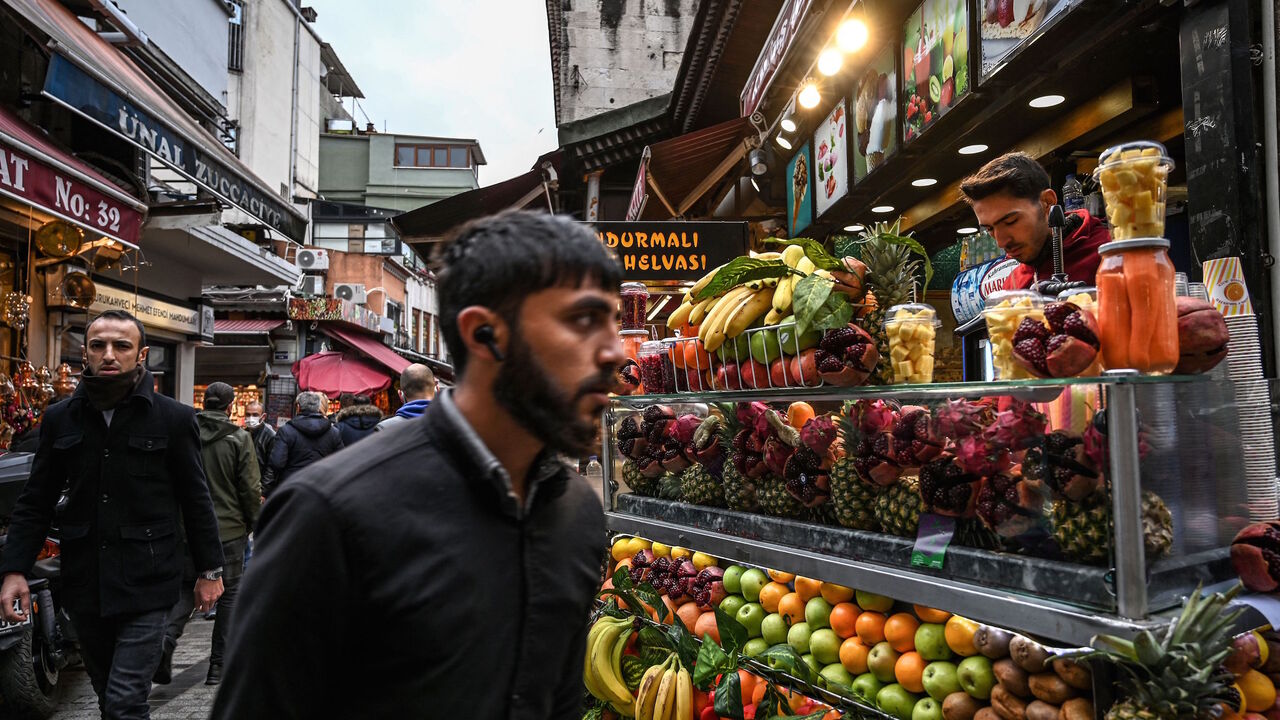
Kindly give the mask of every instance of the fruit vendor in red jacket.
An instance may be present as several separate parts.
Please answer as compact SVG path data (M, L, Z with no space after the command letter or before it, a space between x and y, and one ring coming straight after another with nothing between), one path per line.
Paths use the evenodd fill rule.
M1036 160L1024 153L1014 152L995 158L961 183L961 191L973 210L981 227L992 235L1006 255L1020 263L1005 281L1005 290L1030 288L1035 281L1050 279L1054 269L1050 227L1048 221L1050 208L1059 202L1048 174ZM1093 283L1100 260L1097 249L1111 239L1107 228L1085 210L1067 212L1063 236L1064 268L1069 280Z

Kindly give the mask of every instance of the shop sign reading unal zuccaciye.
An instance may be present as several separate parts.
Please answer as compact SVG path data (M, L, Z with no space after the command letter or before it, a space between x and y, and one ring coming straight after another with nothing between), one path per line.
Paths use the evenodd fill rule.
M748 242L748 223L731 221L668 222L625 222L603 221L591 223L600 241L617 254L627 280L661 282L696 281L713 268L747 252Z

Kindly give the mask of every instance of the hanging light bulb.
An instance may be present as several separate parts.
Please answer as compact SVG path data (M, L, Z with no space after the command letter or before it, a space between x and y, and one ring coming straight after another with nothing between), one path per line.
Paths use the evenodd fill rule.
M812 80L808 80L802 87L797 98L798 103L804 108L809 109L815 108L821 101L821 95L816 82Z
M840 50L833 48L827 48L819 55L817 66L820 73L825 76L832 76L837 74L841 69L843 62L843 56Z
M869 32L865 23L860 19L848 19L841 24L837 32L837 46L846 53L856 52L864 47L869 37Z

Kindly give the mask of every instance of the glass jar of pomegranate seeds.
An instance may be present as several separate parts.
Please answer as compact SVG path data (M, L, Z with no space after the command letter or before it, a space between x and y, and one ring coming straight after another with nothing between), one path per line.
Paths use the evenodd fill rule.
M642 385L646 394L674 393L676 389L675 384L674 367L667 344L660 341L647 341L642 344L638 352L637 362L639 366Z
M1098 248L1102 259L1096 276L1099 338L1107 369L1132 369L1149 374L1169 374L1179 361L1179 349L1174 268L1168 256L1169 240L1161 238L1141 238L1107 243Z
M640 282L626 282L621 285L621 330L643 330L645 326L645 319L649 294L646 286Z

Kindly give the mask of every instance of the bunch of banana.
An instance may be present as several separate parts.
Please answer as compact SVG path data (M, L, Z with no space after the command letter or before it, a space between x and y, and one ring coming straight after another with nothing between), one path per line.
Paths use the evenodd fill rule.
M669 329L676 330L686 323L693 326L700 326L718 304L727 297L732 288L716 295L696 302L693 298L711 282L725 265L721 265L709 271L684 294L681 303L669 317L667 323ZM782 252L766 252L764 253L753 253L752 257L763 260L783 260ZM777 288L782 283L780 278L768 278L758 282L757 287Z
M634 704L635 720L693 720L693 688L690 673L680 663L676 656L672 655L664 663L650 667L642 678Z
M794 291L796 284L802 277L813 273L816 268L813 263L806 255L803 247L798 245L790 245L782 252L781 258L787 266L804 274L798 275L791 274L779 279L777 288L772 299L772 308L765 318L765 325L773 325L778 323L784 318L792 313L792 303Z
M621 665L622 655L632 631L632 621L605 615L591 627L587 639L583 675L584 684L592 696L609 703L622 715L633 715L635 711L634 699L625 682Z

